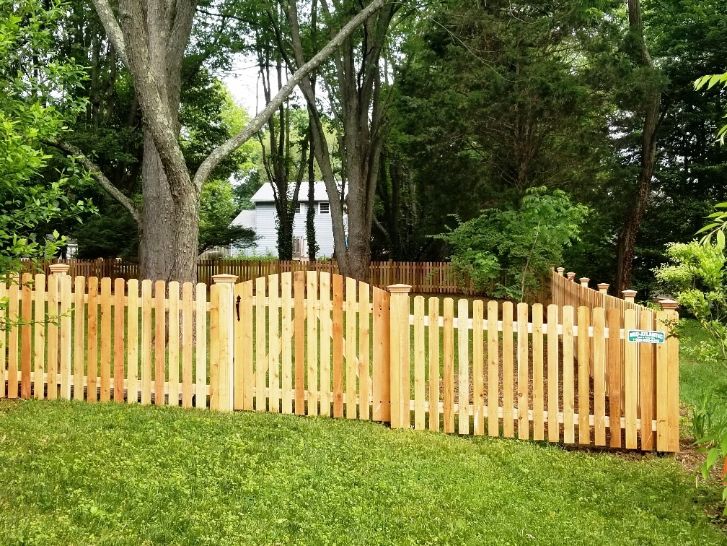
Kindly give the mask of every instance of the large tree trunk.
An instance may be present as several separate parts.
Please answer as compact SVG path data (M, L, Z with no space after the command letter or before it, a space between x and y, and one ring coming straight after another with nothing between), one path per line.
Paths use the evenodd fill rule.
M630 288L636 243L642 220L648 205L656 159L656 136L661 105L661 93L654 74L657 70L654 66L645 41L639 0L627 0L629 16L630 44L633 59L639 66L647 68L653 73L652 89L646 92L642 108L644 119L642 130L640 153L641 159L636 194L618 237L616 285L618 292Z

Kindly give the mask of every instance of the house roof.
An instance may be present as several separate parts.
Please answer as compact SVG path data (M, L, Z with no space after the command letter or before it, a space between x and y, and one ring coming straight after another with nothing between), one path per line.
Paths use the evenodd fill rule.
M256 210L242 210L232 222L232 225L239 226L251 229L255 229L256 225Z
M256 193L252 196L251 201L254 203L274 202L274 195L272 185L268 182L261 186ZM325 202L329 201L324 182L320 181L314 183L314 198L316 202ZM308 182L303 182L300 187L299 194L299 202L307 202L308 198ZM291 184L291 193L294 186Z

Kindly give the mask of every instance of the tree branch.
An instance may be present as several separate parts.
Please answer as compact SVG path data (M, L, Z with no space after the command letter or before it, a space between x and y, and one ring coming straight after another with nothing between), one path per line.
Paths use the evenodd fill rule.
M127 67L129 65L123 33L111 7L108 0L92 0L96 11L109 39L113 45L116 52Z
M96 179L101 187L118 202L127 209L138 225L141 221L139 212L130 199L111 183L98 166L89 159L78 147L63 141L52 141L50 144L76 157L81 163Z
M251 120L242 131L215 149L210 154L201 164L194 177L194 183L199 189L214 169L223 159L248 140L255 132L259 131L273 112L280 106L293 90L309 73L315 69L338 48L347 37L363 22L375 12L386 4L390 0L374 0L347 23L313 58L298 69L261 112Z

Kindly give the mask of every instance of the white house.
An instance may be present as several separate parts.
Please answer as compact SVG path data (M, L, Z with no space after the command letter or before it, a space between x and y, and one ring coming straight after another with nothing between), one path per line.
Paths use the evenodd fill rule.
M254 230L257 237L255 246L244 249L234 249L232 254L240 254L250 256L277 255L277 232L276 227L277 213L275 207L273 189L270 183L265 183L253 196L251 200L256 208L252 210L244 210L232 221L233 225L243 226ZM317 257L332 257L334 252L334 244L329 200L324 182L316 182L314 186L315 216L314 224L318 249ZM293 234L293 259L307 259L306 219L308 203L308 183L302 183L299 192L299 203L294 217Z

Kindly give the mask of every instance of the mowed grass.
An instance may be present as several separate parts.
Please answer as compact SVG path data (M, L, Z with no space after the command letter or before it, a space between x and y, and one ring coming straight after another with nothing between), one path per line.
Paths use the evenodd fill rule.
M281 543L396 544L419 543L519 544L724 544L726 536L710 524L704 508L717 503L717 489L695 487L694 479L672 457L636 456L627 459L616 454L567 451L558 447L509 440L473 439L424 432L395 431L374 423L251 413L221 414L197 410L64 402L0 402L0 543L101 544L244 544Z

